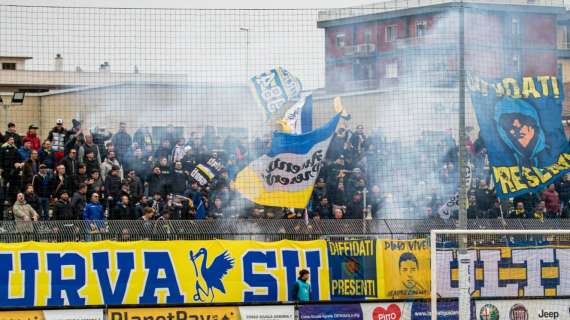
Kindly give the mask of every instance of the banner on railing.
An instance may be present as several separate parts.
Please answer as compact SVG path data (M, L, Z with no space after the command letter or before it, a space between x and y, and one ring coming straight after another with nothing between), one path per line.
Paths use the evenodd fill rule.
M501 319L523 320L542 319L550 319L554 320L561 319L570 319L570 299L554 299L522 300L519 299L515 300L479 300L475 301L475 305L476 319L498 320Z
M429 280L424 271L428 266L429 252L426 240L395 241L359 240L327 242L323 240L299 242L291 241L269 242L243 241L167 241L113 242L109 241L86 243L38 243L0 244L0 306L8 308L34 306L156 304L208 303L215 302L261 302L294 301L293 290L300 269L310 270L311 297L313 301L390 298L386 289L394 287L391 282L429 288ZM397 268L388 276L382 275L382 269Z
M469 273L475 276L470 277L471 282L470 286L473 296L484 297L518 297L549 296L570 296L570 277L564 271L570 269L570 247L543 245L545 246L521 247L505 247L483 248L476 250L468 250L468 255L470 259ZM438 294L442 297L453 298L459 296L458 281L457 256L455 251L446 249L437 251Z
M380 303L345 304L319 305L299 305L299 320L328 320L333 319L356 320L431 320L430 303L417 300L416 302ZM443 301L438 303L438 319L443 320L458 320L458 305L457 301Z
M0 312L0 320L104 320L104 313L103 309L66 309L64 310L43 310L15 311L6 311Z

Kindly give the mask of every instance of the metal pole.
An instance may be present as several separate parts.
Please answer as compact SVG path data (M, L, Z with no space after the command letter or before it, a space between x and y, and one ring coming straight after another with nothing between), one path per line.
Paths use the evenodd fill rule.
M246 34L246 74L246 78L250 77L249 76L249 30L250 32L249 28L244 27L240 27L240 29L238 30L245 32Z
M459 229L467 229L467 192L466 177L467 167L466 163L467 157L465 144L466 138L465 109L465 27L464 4L462 0L460 1L459 8L459 98L459 160ZM459 292L459 320L466 320L470 319L470 276L468 273L468 266L470 262L467 255L467 235L462 235L459 239L459 244L458 257L460 257Z

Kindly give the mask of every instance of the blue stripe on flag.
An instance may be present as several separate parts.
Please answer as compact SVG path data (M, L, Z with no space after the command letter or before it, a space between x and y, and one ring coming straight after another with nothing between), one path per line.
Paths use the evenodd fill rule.
M304 105L301 110L301 133L307 133L311 131L312 131L312 114L313 106L312 95L310 95L305 98L305 102Z
M282 153L305 154L316 144L329 138L334 134L340 117L340 113L337 113L328 123L321 127L308 133L297 135L299 134L291 134L283 132L273 132L272 145L270 152L266 155L272 157Z

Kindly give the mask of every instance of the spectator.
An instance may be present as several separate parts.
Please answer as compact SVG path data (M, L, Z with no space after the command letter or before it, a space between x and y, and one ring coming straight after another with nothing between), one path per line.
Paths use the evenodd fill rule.
M181 161L182 165L184 171L188 173L192 171L195 168L198 163L197 161L197 157L193 154L193 150L191 146L187 146L185 150L185 154Z
M32 150L30 154L30 158L26 161L25 161L23 166L22 169L22 181L23 185L27 185L32 183L33 178L37 173L38 175L40 162L39 160L38 151L34 150Z
M41 143L39 138L37 134L37 131L38 127L33 124L29 126L27 134L25 138L26 139L28 139L31 143L31 149L34 150L38 151L41 147Z
M178 162L182 160L182 159L185 155L185 148L186 148L184 139L183 138L179 138L176 144L173 149L171 158L173 163L174 162Z
M550 184L547 189L543 191L542 199L545 203L545 205L547 212L547 218L559 218L561 213L560 204L560 199L558 193L555 189L555 184Z
M104 188L107 195L107 198L110 208L113 208L115 203L119 200L120 192L121 194L122 180L119 174L119 167L113 166L110 172L105 180Z
M131 137L126 130L127 126L125 122L120 122L119 127L119 131L113 135L112 140L113 145L115 148L116 155L119 161L122 162L126 155L133 142Z
M485 217L489 217L488 212L493 209L496 201L496 197L493 191L489 189L485 180L480 180L479 188L475 191L475 195L477 200L477 208Z
M160 167L156 166L153 169L153 173L149 176L146 183L148 187L148 194L150 195L161 194L161 195L165 193L164 190L164 185L165 183L163 175L161 173Z
M160 159L164 158L168 160L171 155L171 146L169 141L167 140L163 140L160 147L158 148L154 154L154 158L156 159Z
M67 132L66 139L65 138L66 143L64 152L69 153L70 149L77 149L79 145L83 145L85 140L84 138L83 131L81 126L81 122L75 119L72 119L72 128Z
M142 218L144 214L144 209L150 206L150 204L148 200L148 197L144 195L142 195L138 200L136 204L135 205L135 214L137 218L138 219Z
M562 179L557 185L556 188L560 198L562 207L563 209L569 206L570 204L570 174L565 174Z
M56 162L59 162L64 157L65 145L65 141L67 134L67 132L63 125L63 119L56 119L56 126L51 129L48 135L47 140L51 143L51 148L50 153L53 152L54 156ZM44 147L45 149L45 142Z
M37 213L39 209L39 200L37 196L34 192L33 187L31 184L27 184L24 193L25 200L27 204L29 204Z
M143 127L138 129L135 133L133 137L133 143L137 143L140 148L144 149L146 145L153 145L153 139L151 131L149 127Z
M364 210L362 200L362 195L360 192L356 192L352 197L352 201L347 205L346 218L349 219L363 219Z
M93 141L94 144L97 145L97 149L99 153L98 156L98 161L100 162L107 157L107 151L108 151L105 146L105 142L111 139L112 135L111 133L107 131L104 127L96 127L91 133Z
M87 188L87 193L86 197L90 199L91 199L92 194L95 193L101 194L103 190L104 184L104 183L100 175L100 171L96 169L96 170L92 171L90 177L91 175L91 179L90 179L86 182Z
M362 156L365 152L368 146L368 143L366 135L364 133L364 128L361 124L357 126L356 131L352 135L349 140L349 149L353 150L354 151L353 155L357 157L358 157Z
M73 183L72 179L66 174L65 167L62 163L56 167L56 171L54 175L51 179L50 186L51 184L51 195L55 198L59 197L60 192L64 190L71 190Z
M334 206L333 209L333 218L337 220L345 218L344 217L344 212L342 208L343 207L338 206Z
M13 215L16 222L16 228L18 232L33 232L33 226L29 222L38 220L38 214L30 205L25 202L25 198L23 193L17 193L16 200L12 208Z
M157 212L161 212L165 206L165 204L162 197L160 193L155 193L153 196L152 203L151 201L150 205L154 210L155 214Z
M18 150L19 155L22 162L24 162L28 160L31 154L32 149L31 148L32 143L29 139L25 138L23 140L23 144Z
M10 122L9 124L8 122L8 129L5 133L3 142L4 141L8 141L9 138L13 138L14 140L13 142L16 147L19 148L22 146L22 138L16 131L16 126L14 123Z
M332 208L330 204L326 195L325 195L320 198L320 202L319 203L314 211L314 215L318 215L320 218L325 219L333 218L332 213Z
M114 209L112 217L116 220L134 220L138 217L136 217L134 208L131 207L129 197L125 195L121 196L121 197L119 202Z
M137 148L134 152L133 157L131 157L129 161L126 165L127 169L127 172L133 170L138 177L144 180L148 175L151 171L152 164L147 160L149 159L144 157L143 152L141 148Z
M71 207L73 214L74 219L81 219L86 203L87 186L84 184L80 184L77 191L73 194L73 196L71 200Z
M528 192L520 196L518 196L513 199L513 203L516 204L519 202L522 202L524 207L526 210L526 216L530 218L532 218L534 212L532 211L537 207L539 200L540 202L540 198L537 193L532 192Z
M99 194L93 193L91 196L91 200L85 207L83 213L83 220L89 222L92 231L96 231L99 225L98 221L101 221L105 219L104 212L102 205L99 202Z
M215 197L213 206L210 208L209 212L208 217L212 219L220 219L224 218L224 210L222 206L222 199L218 197Z
M67 154L60 162L65 168L66 175L67 174L73 179L78 173L79 165L79 161L77 157L77 150L75 149L70 149Z
M512 218L523 219L527 217L526 215L527 213L525 209L524 204L523 202L517 202L515 207L509 214L509 218Z
M170 187L171 185L170 191L171 193L181 195L183 194L187 187L186 185L187 181L187 176L182 168L182 162L178 161L174 163L174 168L171 173L169 179Z
M89 181L90 177L91 176L87 174L87 168L85 164L79 164L78 170L77 174L73 177L73 185L72 190L74 191L78 190L79 185L81 184L85 184L88 179Z
M139 219L146 221L150 221L153 220L155 211L153 208L149 207L145 207L143 210L143 214Z
M538 202L537 206L533 211L533 218L538 220L542 222L544 222L544 218L546 217L547 213L546 205L544 200L542 200Z
M47 167L44 163L39 166L39 172L34 177L32 181L32 185L35 193L38 197L39 210L38 211L43 220L49 220L49 202L51 194L51 183L50 178L47 173Z
M49 140L45 140L38 154L40 163L44 164L51 171L55 169L55 165L62 159L64 155L63 150L61 153L61 157L59 158L56 157L56 152L53 151L52 148L51 142Z
M86 172L89 176L94 170L99 170L101 164L100 164L99 160L95 157L95 152L91 149L87 149L85 153L85 157L83 161L83 165L84 163L86 167Z
M144 193L144 188L143 184L141 180L136 174L135 170L130 170L127 176L126 181L128 184L131 195L132 198L136 199L140 199L140 198Z
M98 145L94 143L92 134L89 134L85 135L85 144L83 145L84 151L84 156L79 159L83 162L86 159L87 153L92 152L93 154L93 159L96 159L100 164L101 160L100 153Z
M122 179L123 175L122 169L119 162L115 157L115 152L113 151L109 151L107 157L103 162L101 165L100 170L102 179L105 180L110 172L114 166L119 168L118 174Z
M74 220L76 217L73 212L71 204L69 200L69 192L65 190L61 192L60 196L56 202L54 206L53 217L54 220Z

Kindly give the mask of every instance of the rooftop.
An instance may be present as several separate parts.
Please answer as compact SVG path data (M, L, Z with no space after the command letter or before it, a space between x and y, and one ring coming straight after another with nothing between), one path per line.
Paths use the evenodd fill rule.
M466 4L497 5L511 5L522 6L545 7L561 8L565 7L564 0L462 0L386 0L388 1L344 8L339 8L320 11L318 14L318 23L322 22L357 17L366 15L370 15L393 12L398 10L411 9L439 5L466 3Z

